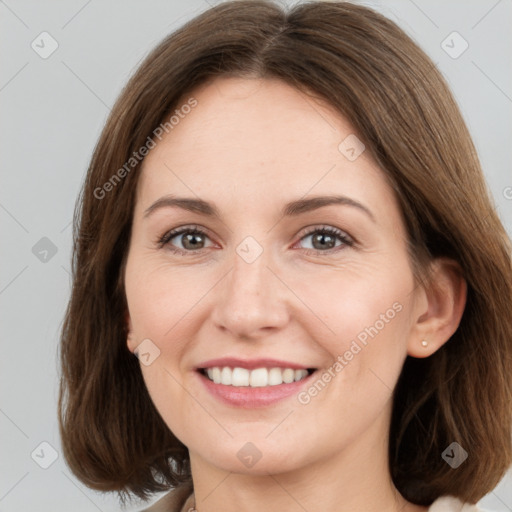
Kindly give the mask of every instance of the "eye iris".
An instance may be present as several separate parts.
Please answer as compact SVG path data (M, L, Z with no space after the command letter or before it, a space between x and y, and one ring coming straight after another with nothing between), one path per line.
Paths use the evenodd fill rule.
M335 237L327 233L323 233L319 232L313 236L313 245L315 249L325 249L326 247L330 249L335 247ZM319 245L317 247L317 241Z
M182 235L182 237L183 247L186 249L195 250L203 247L200 247L200 244L205 242L204 241L202 235L197 233L189 233ZM201 241L197 242L197 240L198 239Z

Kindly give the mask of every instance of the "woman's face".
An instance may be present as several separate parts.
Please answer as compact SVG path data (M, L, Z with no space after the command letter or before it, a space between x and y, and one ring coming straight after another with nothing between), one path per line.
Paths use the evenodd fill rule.
M297 469L344 454L362 461L383 448L388 434L392 393L414 334L414 324L421 312L407 251L405 229L394 194L381 171L357 139L350 124L329 107L279 81L220 78L193 92L198 105L180 111L179 121L145 158L138 188L125 280L129 314L129 350L138 352L145 382L156 408L172 432L189 448L193 464L208 464L227 471L266 474ZM170 198L188 200L171 204ZM186 233L166 234L183 229Z

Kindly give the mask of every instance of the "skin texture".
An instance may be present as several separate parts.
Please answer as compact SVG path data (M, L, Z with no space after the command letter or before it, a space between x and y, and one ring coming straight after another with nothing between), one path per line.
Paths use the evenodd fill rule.
M192 92L199 104L146 156L138 187L125 279L128 308L128 349L133 352L148 337L161 350L158 359L141 369L152 400L167 425L189 449L198 511L304 511L426 511L404 500L392 484L388 470L387 447L392 393L406 356L427 357L437 350L457 328L464 307L466 288L453 263L443 259L433 265L434 285L426 289L414 281L406 245L406 233L397 201L383 174L365 150L355 161L349 161L337 145L355 130L332 108L279 81L220 77ZM350 348L351 342L367 327L372 326L397 302L402 308L307 405L299 402L296 395L262 409L241 409L224 404L206 391L195 369L201 362L217 357L275 358L325 370ZM333 194L344 195L364 205L374 218L355 206L332 205L291 217L281 216L283 205L292 200ZM159 208L144 218L144 212L158 199L169 194L202 199L215 204L222 218L218 219L172 207ZM198 226L207 232L193 251L180 234L161 248L157 239L172 229L184 226ZM355 242L350 246L337 239L334 250L313 245L314 228L337 227ZM247 263L235 250L248 235L254 238L264 251L253 263ZM247 442L253 443L263 456L251 469L244 466L236 455ZM173 247L189 253L172 253Z

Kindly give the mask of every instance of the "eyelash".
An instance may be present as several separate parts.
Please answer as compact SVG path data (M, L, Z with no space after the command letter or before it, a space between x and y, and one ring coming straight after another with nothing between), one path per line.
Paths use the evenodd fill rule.
M326 234L334 236L341 240L342 245L323 251L315 249L302 249L307 254L313 255L326 254L331 254L340 250L346 247L352 247L355 243L353 239L344 232L336 228L329 226L323 226L321 227L315 227L301 236L298 242L311 235L318 233ZM159 248L167 246L170 251L176 254L187 255L195 255L207 248L195 250L184 250L170 246L170 241L178 235L189 234L198 234L208 238L208 234L198 226L185 226L167 232L158 239L157 243Z

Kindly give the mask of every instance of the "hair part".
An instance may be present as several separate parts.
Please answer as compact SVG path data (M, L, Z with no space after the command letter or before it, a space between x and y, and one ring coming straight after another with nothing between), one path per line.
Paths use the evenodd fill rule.
M328 103L348 119L390 182L398 199L408 235L408 243L415 278L428 280L428 267L436 257L447 256L458 262L469 287L466 308L457 332L434 355L424 359L407 358L394 393L389 445L389 466L394 485L409 502L426 506L445 493L474 504L497 485L512 462L512 342L512 275L510 242L492 204L469 132L445 81L425 53L394 23L370 9L346 2L306 2L287 10L264 0L243 0L223 3L201 14L162 41L147 57L121 92L97 143L75 211L73 232L72 291L61 334L61 383L59 399L59 423L64 456L74 474L89 487L103 491L117 491L123 503L132 493L141 499L191 480L188 450L168 429L152 402L144 383L138 361L126 347L124 268L128 252L140 163L99 200L94 191L105 184L193 89L220 76L256 77L281 80ZM455 471L440 456L447 446L456 440L469 454L469 458Z

